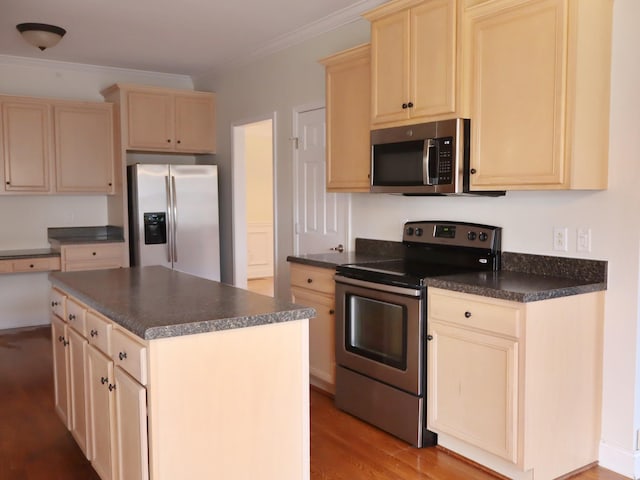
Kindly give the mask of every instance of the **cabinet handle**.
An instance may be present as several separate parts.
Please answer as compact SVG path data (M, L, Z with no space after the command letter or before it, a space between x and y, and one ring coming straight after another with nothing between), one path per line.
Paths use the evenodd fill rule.
M465 318L470 318L472 316L471 312L467 311L464 314Z
M471 174L476 174L477 172L478 171L474 168L471 168L470 171Z
M101 384L103 384L103 385L107 383L108 382L108 378L106 377L101 377L100 382L101 380Z
M93 337L98 336L98 332L99 331L91 329L93 330L90 331L90 336Z
M329 312L330 315L334 315L335 314L335 310L334 309L330 309Z
M119 352L119 358L121 361L127 358L127 356L126 352Z
M426 337L427 340L429 341L433 340L433 336L430 334L429 333Z
M109 391L112 391L116 389L116 386L113 384L109 384L108 387Z
M312 278L308 278L307 281L307 283L311 284L313 282Z
M68 315L69 321L74 321L76 318L75 314L70 314Z

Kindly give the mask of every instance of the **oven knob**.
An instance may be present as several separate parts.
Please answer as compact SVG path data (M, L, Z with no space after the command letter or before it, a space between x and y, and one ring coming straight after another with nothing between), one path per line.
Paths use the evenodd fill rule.
M414 228L412 227L407 227L406 232L407 235L409 236L413 235L414 231Z
M476 232L470 231L469 231L467 235L467 237L469 241L473 241L475 240L477 236Z
M423 229L419 227L415 228L415 235L418 236L422 236L423 232Z
M487 233L483 232L481 232L478 237L480 241L485 242L483 241L487 241L488 237Z

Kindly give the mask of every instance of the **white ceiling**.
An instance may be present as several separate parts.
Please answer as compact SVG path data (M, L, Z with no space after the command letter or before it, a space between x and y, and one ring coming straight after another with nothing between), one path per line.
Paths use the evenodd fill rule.
M0 55L4 55L127 68L157 72L193 75L214 71L234 63L240 63L254 56L273 51L358 18L361 13L386 0L0 0ZM14 26L24 22L47 23L65 28L68 32L58 45L42 52L24 41Z

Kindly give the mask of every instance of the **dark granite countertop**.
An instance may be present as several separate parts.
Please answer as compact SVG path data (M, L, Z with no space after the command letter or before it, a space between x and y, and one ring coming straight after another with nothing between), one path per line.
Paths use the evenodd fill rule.
M480 272L431 278L426 281L428 286L520 302L530 302L591 292L607 290L607 261L506 252L502 252L502 269L497 272ZM381 241L365 239L356 239L356 252L312 254L286 257L289 262L300 263L332 269L341 264L371 261L381 261L402 257L401 242Z
M58 248L62 245L76 244L124 242L124 236L122 227L106 225L108 226L72 227L51 227L47 229L47 234L49 242L54 248Z
M311 318L315 316L316 310L254 293L217 282L204 279L158 266L102 270L50 273L49 278L53 285L65 291L90 307L144 339L153 339L240 328Z
M58 252L50 248L43 248L39 249L32 249L12 250L8 250L0 251L0 260L10 260L28 258L35 258L58 257L60 256L60 252Z

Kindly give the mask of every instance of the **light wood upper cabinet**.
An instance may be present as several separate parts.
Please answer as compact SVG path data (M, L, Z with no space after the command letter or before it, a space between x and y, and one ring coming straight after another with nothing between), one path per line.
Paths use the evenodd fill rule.
M122 139L124 148L131 151L152 151L182 153L215 153L215 95L211 93L124 84L116 84L101 92L108 101L121 104Z
M444 118L452 118L460 114L461 106L458 91L460 87L457 72L457 0L393 0L365 14L366 18L371 21L371 70L372 74L371 121L373 127L407 124Z
M369 192L370 150L370 60L370 45L362 45L319 60L325 67L326 89L326 111L327 135L326 158L326 180L327 192Z
M51 146L52 136L51 108L50 104L35 99L0 97L0 103L2 111L2 151L4 159L4 191L9 192L22 192L45 193L50 192L50 164L52 156Z
M114 193L114 153L112 104L78 104L54 105L56 167L56 192L81 192Z
M499 0L488 2L468 1L463 14L465 43L464 51L466 72L469 72L471 131L471 186L473 190L560 189L602 189L607 187L610 62L612 2L607 0L590 1L570 0Z

